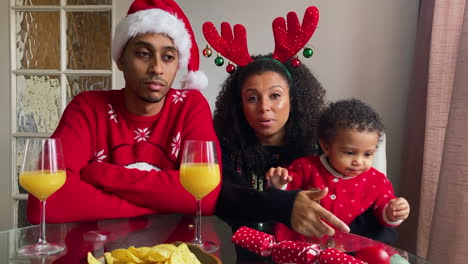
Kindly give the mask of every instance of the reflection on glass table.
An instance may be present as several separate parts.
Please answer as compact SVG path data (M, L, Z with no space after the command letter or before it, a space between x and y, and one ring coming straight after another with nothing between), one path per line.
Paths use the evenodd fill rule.
M79 223L48 224L46 229L48 241L66 244L66 250L55 255L50 256L36 257L21 256L16 251L24 245L30 244L36 241L40 230L39 226L34 226L4 231L0 231L0 263L5 264L21 263L30 264L36 263L45 264L74 264L87 263L86 256L89 251L95 256L103 256L104 252L108 252L118 248L127 248L131 246L139 247L179 241L188 241L194 237L193 216L173 214L169 215L155 215L132 218L83 222ZM234 247L230 240L232 233L230 227L218 218L213 216L202 218L203 225L207 228L203 228L203 236L218 244L221 248L213 254L220 258L223 263L234 263L235 254Z
M0 264L52 264L76 264L87 263L86 256L89 251L95 256L103 256L105 252L109 252L114 249L121 248L151 246L158 244L180 241L188 241L193 238L194 234L193 224L194 216L172 214L170 215L155 215L124 219L120 219L58 224L48 224L46 229L48 241L56 243L64 243L66 247L65 251L61 252L56 255L40 257L32 257L20 256L17 252L17 248L36 242L40 230L39 226L33 226L10 230L0 231ZM231 227L215 216L202 217L203 237L219 245L219 250L213 253L221 260L223 264L241 263L236 261L236 254L235 247L231 240L232 234ZM343 233L339 233L332 238L324 237L319 240L310 242L319 243L323 248L332 247L347 252L352 252L364 247L375 245L383 245L378 242L361 237ZM426 264L430 262L401 250L384 245L391 252L397 252L403 257L408 257L410 264ZM268 257L263 260L244 262L249 264L260 263L273 263Z
M379 248L383 249L388 253L391 258L391 263L398 263L405 264L403 263L420 264L430 264L429 261L408 252L404 250L397 248L363 237L347 233L337 231L333 237L325 236L319 239L308 239L308 242L320 244L320 249L334 248L342 252L346 252L353 255L358 251L368 248Z

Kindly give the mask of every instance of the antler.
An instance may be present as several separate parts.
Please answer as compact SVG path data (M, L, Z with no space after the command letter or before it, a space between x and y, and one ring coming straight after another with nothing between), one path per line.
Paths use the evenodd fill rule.
M287 15L287 30L285 20L283 17L279 17L274 20L272 24L275 42L275 49L272 57L284 63L295 55L301 49L302 49L312 36L317 26L319 18L319 11L315 6L311 6L306 9L303 20L302 27L299 23L296 13L290 11Z
M221 37L218 33L213 23L209 22L203 23L203 33L205 38L208 42L216 51L236 64L240 66L244 66L253 61L248 51L247 44L247 40L245 27L237 23L234 27L234 36L229 23L225 22L221 23Z

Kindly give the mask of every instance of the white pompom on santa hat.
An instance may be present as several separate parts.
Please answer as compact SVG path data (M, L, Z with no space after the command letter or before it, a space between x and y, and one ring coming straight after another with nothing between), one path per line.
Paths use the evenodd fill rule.
M199 51L192 28L187 18L181 8L172 0L135 0L130 7L125 18L117 25L112 45L112 54L114 61L118 61L127 42L130 38L147 33L161 33L171 37L178 50L179 54L179 68L187 67L188 72L182 81L182 89L202 89L208 86L208 78L203 72L199 71Z

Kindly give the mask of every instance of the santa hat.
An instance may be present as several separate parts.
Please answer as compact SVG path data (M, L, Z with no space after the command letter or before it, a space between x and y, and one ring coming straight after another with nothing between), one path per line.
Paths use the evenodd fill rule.
M165 34L172 39L179 52L179 68L187 67L188 72L182 81L182 88L187 89L201 89L208 86L208 81L207 77L203 72L199 71L199 52L192 28L187 18L181 8L172 0L135 0L130 7L126 17L117 25L112 45L112 55L115 62L119 59L126 44L129 39L142 34L151 33L160 33Z

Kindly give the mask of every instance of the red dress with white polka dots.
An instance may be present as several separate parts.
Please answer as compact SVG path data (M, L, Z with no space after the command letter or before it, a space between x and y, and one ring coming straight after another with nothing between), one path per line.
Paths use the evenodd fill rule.
M395 197L392 185L385 175L373 168L355 177L346 177L335 170L329 165L324 155L321 156L314 156L304 157L294 160L288 168L289 175L292 175L292 180L288 185L287 189L292 190L301 189L305 190L313 188L317 188L322 189L328 186L329 190L327 196L320 200L321 206L330 211L348 225L352 223L355 218L372 206L374 214L382 225L394 227L398 225L403 221L390 222L385 215L385 209L389 201ZM275 241L294 240L307 240L306 238L283 224L279 223L274 228Z
M322 199L320 203L323 207L331 212L347 224L349 224L359 215L372 206L374 213L382 225L391 226L397 226L401 221L396 222L392 222L387 219L385 213L385 209L389 201L395 198L394 191L392 185L385 175L373 168L355 177L346 177L335 170L329 165L324 155L320 156L312 156L300 158L292 162L288 168L289 172L293 179L287 189L305 189L317 188L322 189L328 186L329 190L327 196Z

